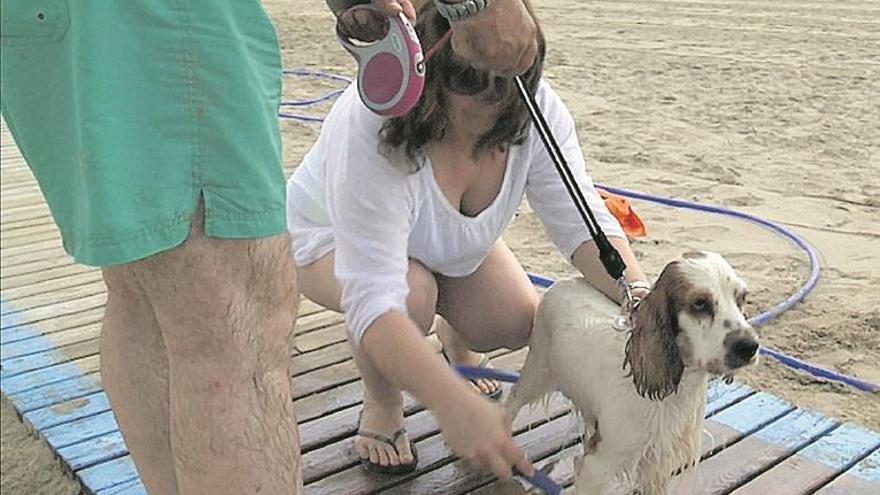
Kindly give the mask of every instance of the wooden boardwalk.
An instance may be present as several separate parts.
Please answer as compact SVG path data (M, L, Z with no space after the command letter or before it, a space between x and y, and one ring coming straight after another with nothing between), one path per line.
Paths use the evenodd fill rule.
M98 270L78 266L64 254L57 231L37 187L3 123L0 144L2 183L0 235L0 301L2 365L0 386L29 424L39 431L63 461L91 492L101 495L145 493L121 437L101 385L98 341L106 291ZM708 392L707 436L700 469L688 479L676 479L672 494L812 494L880 494L880 434L794 406L774 396L737 385L714 384ZM411 400L406 400L407 426L420 452L419 472L406 477L384 477L365 474L351 448L361 397L361 384L346 346L342 318L305 301L296 328L295 350L292 359L294 395L302 442L303 472L308 494L386 493L489 494L525 493L518 483L496 483L488 476L474 472L449 455L432 415ZM546 410L520 414L515 424L518 442L562 483L571 486L570 459L579 449L565 401L555 396ZM521 352L496 352L496 367L517 370L526 356Z

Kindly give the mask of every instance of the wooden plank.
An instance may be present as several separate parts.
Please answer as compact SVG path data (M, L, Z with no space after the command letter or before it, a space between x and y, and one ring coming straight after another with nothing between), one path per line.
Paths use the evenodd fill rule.
M14 248L30 245L35 242L41 242L55 239L61 246L59 235L56 228L51 224L33 226L26 230L20 231L11 231L15 234L6 234L0 235L0 250L4 250Z
M30 218L12 221L2 221L2 232L6 235L21 235L26 236L31 228L35 226L48 224L55 225L54 218L49 214L48 209L41 214L35 214Z
M22 207L8 210L4 209L0 210L0 224L7 224L6 228L15 227L17 222L43 217L49 215L48 205L44 204Z
M55 236L59 235L57 227L51 216L43 216L21 225L20 228L13 228L9 223L3 223L0 227L0 238L6 241L15 240L23 238L27 238L34 232L40 232L44 231L51 232L55 232Z
M111 410L97 415L83 418L46 429L41 432L46 439L56 450L73 445L80 444L84 441L99 437L116 432L119 430L115 417Z
M694 477L677 478L672 482L669 492L681 495L702 495L727 493L733 488L741 486L837 426L837 422L816 412L807 410L794 410L763 428L728 447L700 463Z
M293 350L297 351L300 354L306 353L322 349L337 344L347 342L347 330L343 324L339 324L323 329L319 332L311 332L304 334L299 334L295 335L292 341Z
M0 382L3 392L9 396L20 394L28 390L66 381L84 374L100 370L99 356L90 356L72 362L55 365L35 371L12 376L7 378L0 373Z
M3 277L11 277L35 273L42 271L72 265L72 259L65 253L58 252L49 258L23 262L18 265L2 268Z
M93 492L101 494L106 490L115 487L119 487L126 483L130 482L138 477L136 469L130 456L126 456L119 458L78 471L77 474L85 485Z
M19 265L50 259L55 259L61 256L67 256L62 247L46 247L46 248L14 255L4 255L0 260L0 267L3 271L10 270Z
M99 270L90 270L88 271L78 271L68 275L60 277L48 277L44 275L37 281L26 285L1 289L3 298L13 309L21 311L29 307L21 305L23 300L26 302L28 297L38 295L99 282L103 283L103 279Z
M880 449L875 449L871 454L860 461L851 468L818 491L815 495L875 495L880 493Z
M13 275L8 270L4 270L2 279L0 277L0 286L4 292L8 290L30 285L53 279L67 276L79 273L99 271L98 269L70 262L69 257L66 263L60 264L56 264L46 267L41 264L31 268L41 268L32 271L20 270L20 273Z
M0 335L7 336L17 327L25 325L31 325L31 333L35 332L42 335L52 333L53 330L47 330L42 324L38 326L32 324L48 320L56 320L60 317L79 314L85 311L103 307L106 301L106 294L101 293L70 301L64 301L44 306L22 313L13 313L3 316L4 325L0 331ZM7 320L11 315L16 320L7 325ZM15 340L4 339L3 342L10 342Z
M147 492L140 479L135 479L108 489L97 491L98 495L147 495Z
M98 339L102 329L102 323L88 325L69 329L57 332L44 337L21 340L3 345L0 351L4 368L7 360L19 358L42 353L47 353L64 348L71 345ZM71 352L66 348L64 352Z
M33 427L41 431L49 428L106 412L110 410L109 400L103 389L78 398L64 401L45 407L26 412L22 415Z
M344 319L342 314L327 310L308 314L299 315L296 323L296 334L305 334L315 330L319 330L325 328L342 324Z
M63 459L70 469L76 471L100 464L128 454L128 450L124 446L124 442L121 434L118 430L109 434L93 438L89 440L69 446L57 449L57 453ZM123 446L122 450L118 447Z
M55 347L48 351L2 360L2 376L10 377L64 363L72 361L78 361L87 357L99 355L99 339L94 339L61 347ZM35 339L31 339L23 342L28 342Z
M737 495L766 495L770 493L777 495L800 495L813 492L865 457L880 445L880 434L872 432L851 424L844 424L784 461L733 492Z
M2 260L15 259L19 259L20 257L51 250L55 250L62 249L61 239L57 236L46 240L35 240L26 244L13 247L4 248ZM0 262L0 266L8 266L8 263L4 263Z
M44 307L56 305L62 303L83 300L93 296L102 295L106 293L106 287L102 279L93 280L72 286L65 287L57 283L53 284L55 287L46 291L16 299L14 304L7 304L2 310L8 314L14 313L27 314Z
M5 344L28 339L39 338L50 340L57 334L66 330L76 329L91 324L101 324L104 312L103 306L98 307L40 321L38 326L21 322L21 316L17 314L8 315L0 318L3 329L0 333L0 341Z
M297 383L296 378L301 375L317 369L324 366L335 364L351 359L351 353L348 342L341 342L303 354L295 354L291 362L291 371L295 383Z
M26 390L16 394L7 394L21 414L85 397L101 391L100 377L96 372L92 374L82 375Z
M735 382L729 385L725 384L720 380L714 380L709 383L707 390L707 400L705 414L706 418L709 418L726 408L730 407L734 404L747 398L755 393L747 386L739 382Z

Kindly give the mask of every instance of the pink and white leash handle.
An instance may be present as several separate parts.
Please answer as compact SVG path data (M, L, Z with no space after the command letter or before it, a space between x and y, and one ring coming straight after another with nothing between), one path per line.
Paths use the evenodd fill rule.
M421 45L415 30L407 17L401 12L397 17L388 17L388 30L384 38L373 43L355 43L349 38L337 33L337 37L343 47L353 55L358 65L357 85L360 98L368 108L378 115L393 117L405 115L416 105L423 92L427 60L451 37L451 30L430 49L427 54L423 54ZM351 9L379 11L371 5L357 5Z

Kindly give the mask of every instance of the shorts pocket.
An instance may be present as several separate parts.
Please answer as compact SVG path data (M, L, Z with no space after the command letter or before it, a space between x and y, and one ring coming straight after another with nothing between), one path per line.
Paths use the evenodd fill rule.
M2 18L0 18L0 38L4 44L20 43L25 44L37 42L56 42L62 40L69 27L70 21L68 6L68 0L0 0L2 7Z

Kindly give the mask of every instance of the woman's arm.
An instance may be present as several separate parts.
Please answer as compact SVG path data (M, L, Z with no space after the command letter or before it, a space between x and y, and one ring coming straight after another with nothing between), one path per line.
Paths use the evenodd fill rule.
M499 478L506 479L512 475L511 466L528 475L533 475L532 465L513 441L509 423L501 409L476 392L436 354L410 318L396 311L388 311L377 319L367 328L362 341L363 349L384 377L395 386L409 392L436 415L445 439L455 453L468 460L487 467Z
M622 304L621 292L617 282L608 275L600 260L596 243L591 240L583 243L576 249L572 258L572 263L583 275L585 279L612 299ZM626 266L624 275L628 283L647 280L626 238L613 236L608 237L610 242L620 254Z

